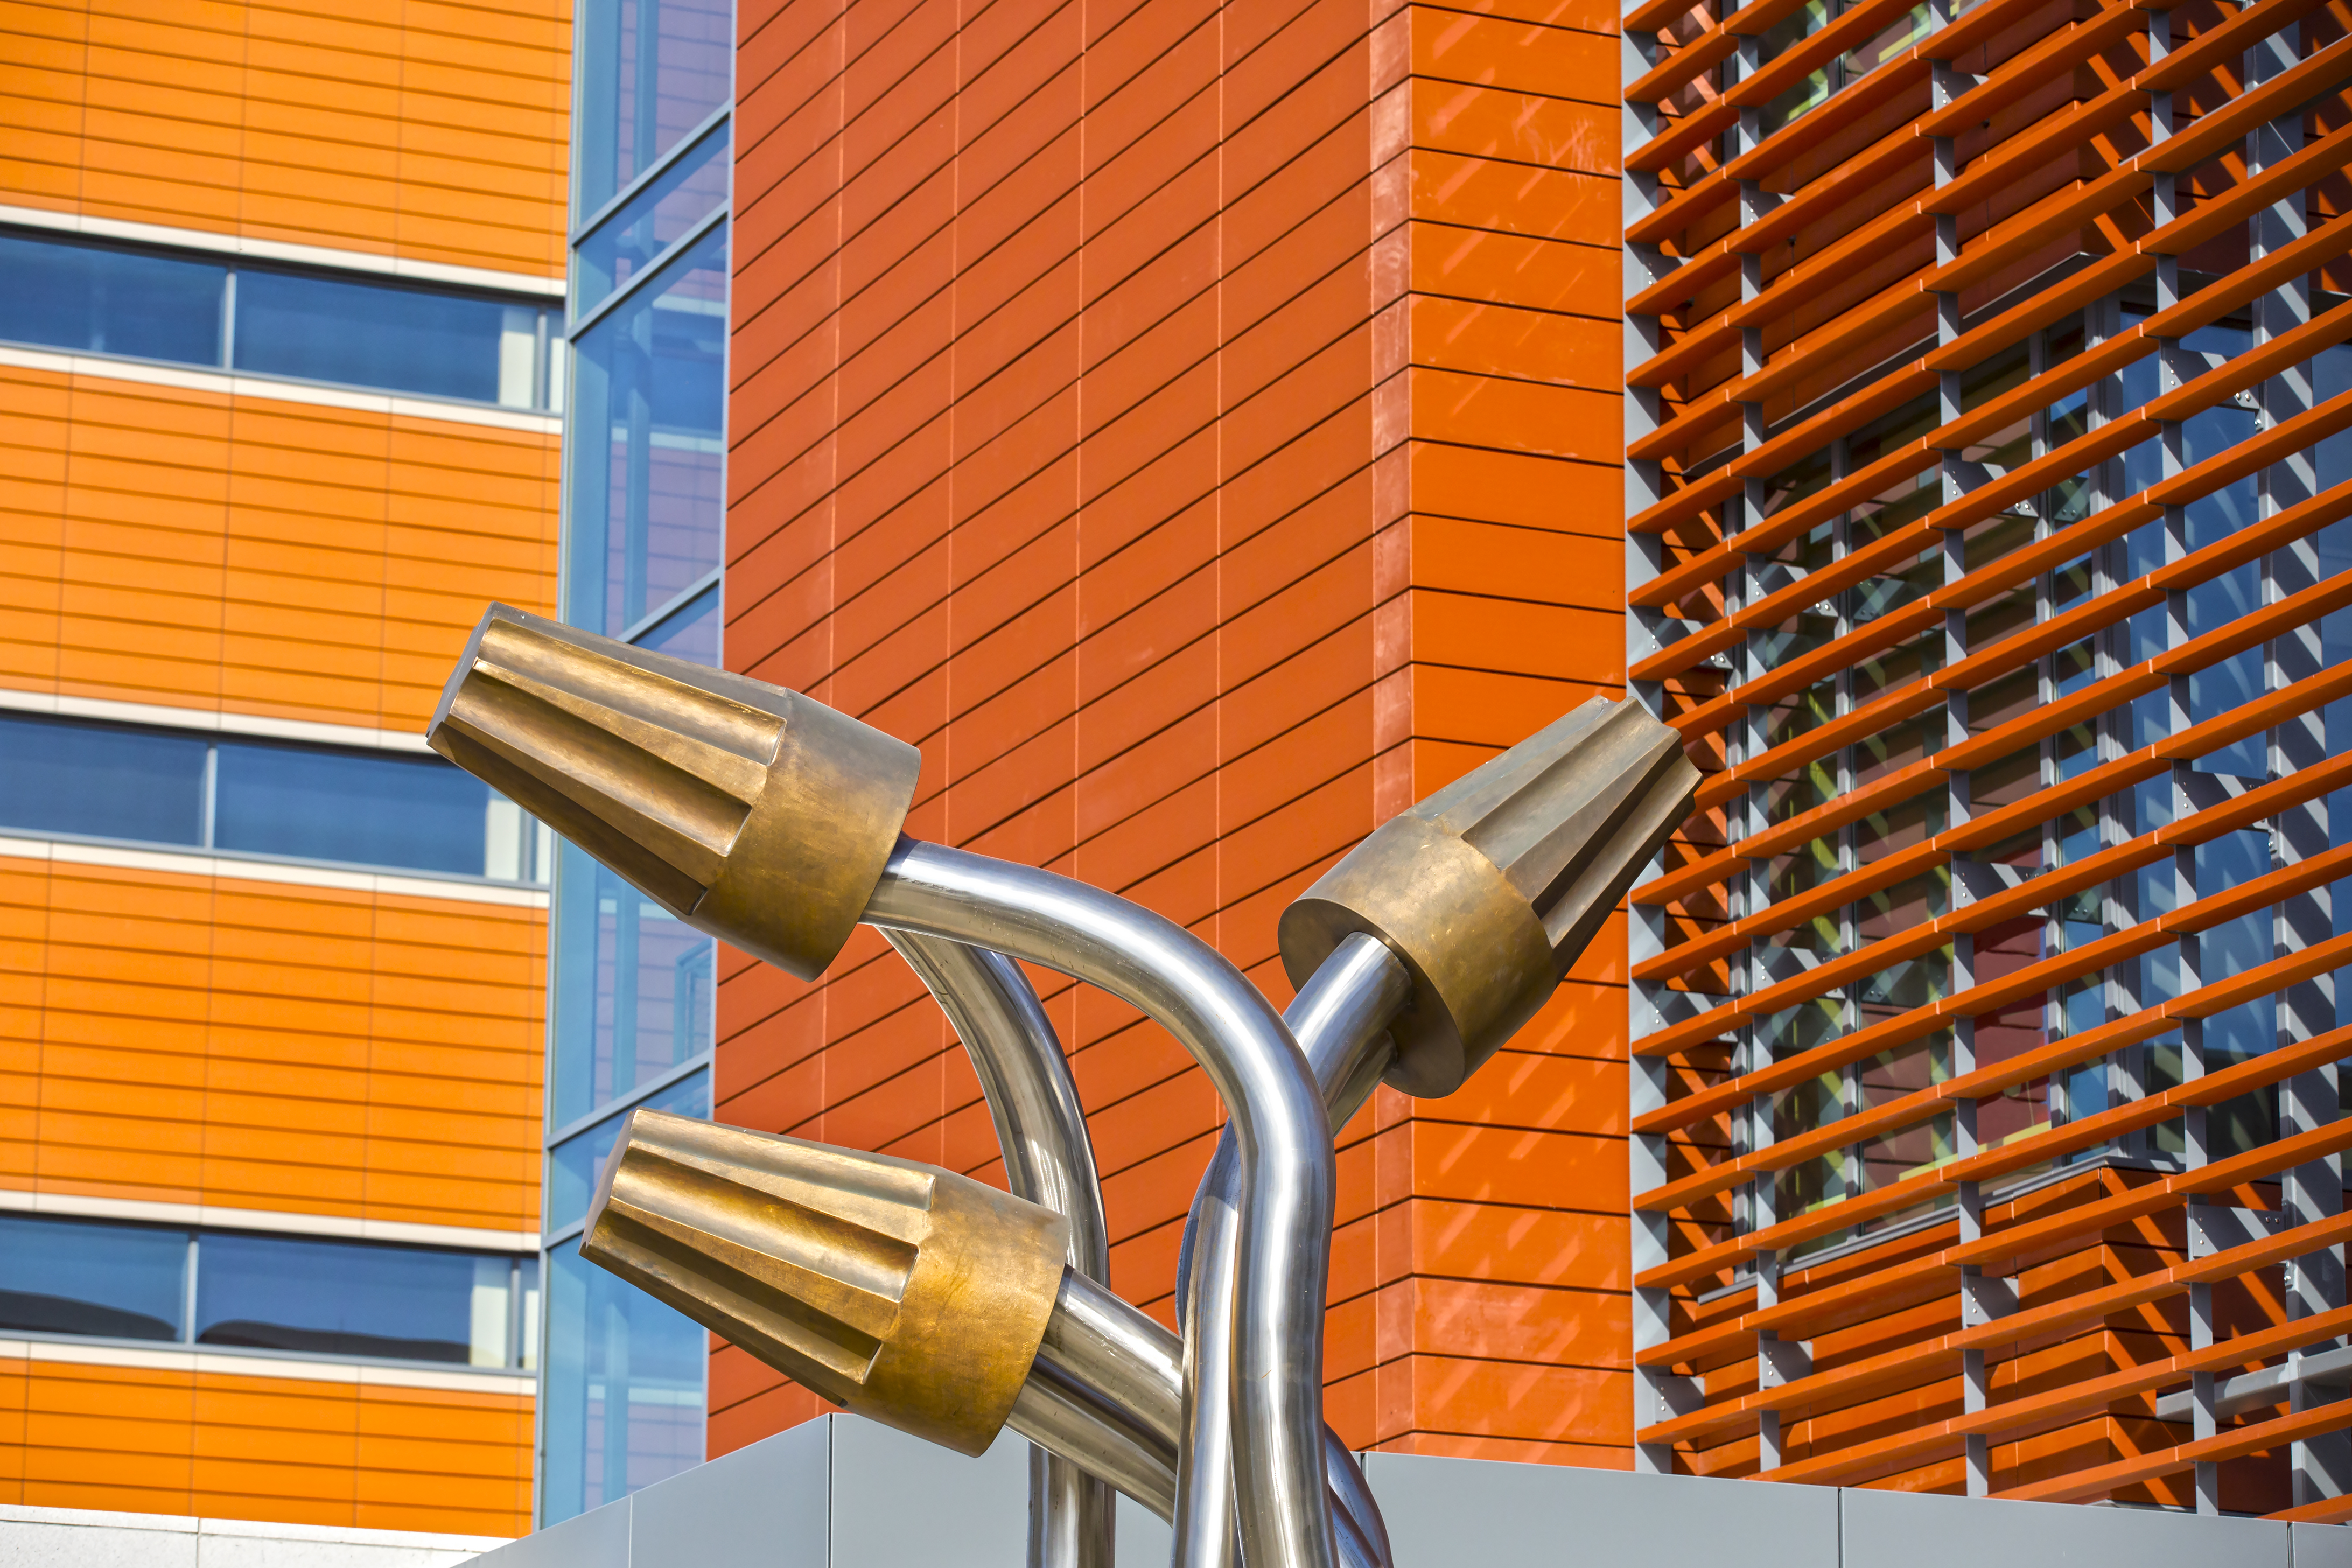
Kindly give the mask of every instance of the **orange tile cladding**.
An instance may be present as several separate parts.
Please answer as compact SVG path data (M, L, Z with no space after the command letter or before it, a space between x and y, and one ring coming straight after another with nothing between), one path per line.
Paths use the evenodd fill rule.
M567 0L457 0L436 4L300 0L159 6L105 0L71 4L13 0L0 14L0 201L47 209L551 277L563 271L572 6Z
M531 1402L529 1396L10 1358L0 1366L0 1502L32 1506L273 1520L317 1525L517 1536L530 1528Z
M523 1231L536 1226L546 917L535 910L0 857L0 1188Z
M0 686L25 690L420 731L470 625L492 598L545 612L554 598L559 442L551 436L0 366Z
M922 746L926 773L909 831L1087 878L1185 922L1284 999L1274 924L1286 900L1379 821L1590 696L1622 689L1614 12L1540 3L1507 16L1286 0L1262 6L767 0L740 7L728 663L813 693ZM1343 1134L1327 1361L1331 1417L1355 1445L1612 1466L1629 1463L1623 931L1616 927L1507 1054L1454 1100L1416 1105L1388 1090ZM719 1115L740 1122L1000 1174L974 1079L935 1007L869 931L813 987L736 961L720 984ZM1038 976L1088 1103L1113 1229L1115 1287L1167 1321L1178 1230L1221 1116L1213 1092L1171 1040L1118 1002ZM814 1413L816 1402L736 1352L713 1358L709 1448L720 1453Z

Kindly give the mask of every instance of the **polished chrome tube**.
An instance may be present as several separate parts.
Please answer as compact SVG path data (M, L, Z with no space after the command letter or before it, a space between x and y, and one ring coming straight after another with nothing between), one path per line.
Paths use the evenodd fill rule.
M1231 1485L1230 1406L1217 1395L1232 1325L1231 1271L1239 1164L1229 1130L1204 1173L1188 1221L1178 1286L1186 1365L1199 1373L1184 1382L1186 1437L1180 1453L1174 1563L1180 1568L1231 1568L1235 1560ZM1355 932L1342 942L1298 993L1286 1015L1328 1103L1331 1127L1339 1129L1370 1095L1392 1051L1386 1027L1411 994L1411 975L1384 943ZM1371 1500L1350 1460L1346 1472L1361 1494L1352 1513L1370 1515L1381 1563L1386 1563L1386 1537Z
M1254 1568L1335 1568L1336 1548L1322 1472L1321 1347L1335 1177L1330 1131L1314 1079L1284 1021L1226 959L1172 922L1107 892L1048 872L901 837L862 917L880 927L950 938L1055 968L1108 990L1163 1024L1204 1068L1223 1100L1237 1137L1240 1176L1232 1399L1241 1536Z
M892 930L885 934L931 993L963 1042L990 1110L1013 1194L1049 1208L1068 1221L1068 1266L1090 1279L1108 1283L1108 1228L1084 1111L1061 1045L1029 982L1012 960L938 937ZM1111 1568L1115 1554L1112 1487L1073 1462L1041 1447L1032 1457L1030 1568Z
M1173 1518L1180 1415L1180 1340L1158 1323L1094 1283L1066 1271L1039 1352L1009 1424L1110 1477L1129 1495L1166 1518ZM1352 1455L1326 1426L1323 1455L1339 1559L1343 1568L1384 1568L1389 1560L1385 1531Z

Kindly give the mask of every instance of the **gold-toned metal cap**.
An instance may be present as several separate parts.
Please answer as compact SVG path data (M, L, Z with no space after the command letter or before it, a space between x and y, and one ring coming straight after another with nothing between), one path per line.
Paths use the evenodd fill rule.
M1679 734L1628 701L1592 700L1381 826L1284 910L1277 931L1281 955L1293 984L1302 984L1346 936L1362 931L1388 943L1413 976L1413 1000L1390 1028L1399 1053L1384 1081L1422 1098L1452 1093L1540 1007L1645 864L1688 812L1700 775L1684 754Z
M426 736L434 750L505 794L684 921L804 979L814 979L841 950L870 899L912 799L920 761L917 749L797 693L493 605L485 614L445 689Z
M1039 1348L1064 1271L1067 1222L1050 1211L939 1168L638 1109L625 1121L589 1214L580 1252L847 1410L973 1456L985 1451L1008 1416Z

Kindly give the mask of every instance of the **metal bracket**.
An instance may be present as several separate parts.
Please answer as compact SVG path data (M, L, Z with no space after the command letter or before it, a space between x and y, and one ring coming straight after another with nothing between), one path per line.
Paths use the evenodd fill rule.
M2286 1229L2287 1217L2282 1211L2248 1209L2210 1205L2192 1200L2187 1205L2189 1257L2193 1261Z

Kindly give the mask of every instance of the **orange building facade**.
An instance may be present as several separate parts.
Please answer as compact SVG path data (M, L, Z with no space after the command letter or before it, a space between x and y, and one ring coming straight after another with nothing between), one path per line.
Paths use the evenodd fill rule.
M1586 699L1622 690L1613 15L1564 5L1499 15L1335 5L845 5L795 1L740 7L727 574L728 667L809 692L922 747L925 770L909 832L1072 874L1134 899L1202 934L1280 999L1274 923L1286 901L1380 820ZM1622 923L1598 942L1544 1015L1463 1094L1423 1104L1384 1091L1343 1134L1326 1380L1333 1425L1354 1446L1625 1467L1632 1458ZM716 1096L720 1119L991 1173L997 1155L978 1089L937 1008L877 936L863 931L820 985L722 965ZM1167 1320L1181 1221L1221 1118L1213 1090L1171 1039L1118 1004L1039 976L1093 1120L1120 1293ZM730 1349L711 1368L709 1448L720 1453L814 1413L814 1399Z
M514 1536L530 1528L547 900L532 827L426 755L421 733L446 668L485 599L553 607L561 380L546 322L562 296L569 90L569 5L121 7L32 3L0 16L0 235L13 290L0 321L0 1502L33 1508L198 1515L460 1536ZM413 799L432 801L430 828L387 829Z
M1384 1089L1343 1133L1325 1385L1333 1425L1359 1448L2336 1520L2348 1505L2340 1114L2352 550L2345 534L2344 16L2306 0L2169 10L2031 2L1491 6L772 3L740 8L727 478L726 665L813 694L923 749L914 834L1063 871L1132 897L1205 936L1280 1000L1274 921L1288 900L1378 822L1592 695L1630 695L1677 727L1707 775L1698 812L1544 1014L1460 1094L1420 1103ZM991 1123L950 1031L906 968L865 932L815 986L721 956L714 1098L720 1119L993 1174ZM1221 1116L1209 1085L1167 1037L1116 1003L1038 974L1092 1118L1119 1292L1168 1320L1181 1224ZM709 1378L713 1455L812 1416L815 1398L722 1346Z

